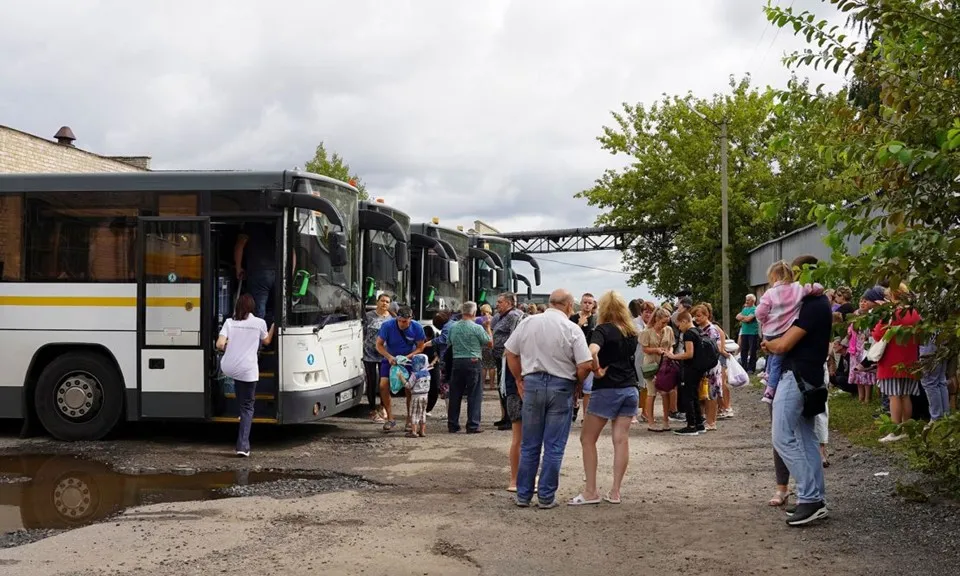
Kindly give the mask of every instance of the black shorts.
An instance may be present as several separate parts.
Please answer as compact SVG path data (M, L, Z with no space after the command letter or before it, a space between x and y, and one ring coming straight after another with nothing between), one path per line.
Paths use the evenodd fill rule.
M505 398L507 418L512 422L522 422L522 405L523 405L521 397L517 394L510 394Z

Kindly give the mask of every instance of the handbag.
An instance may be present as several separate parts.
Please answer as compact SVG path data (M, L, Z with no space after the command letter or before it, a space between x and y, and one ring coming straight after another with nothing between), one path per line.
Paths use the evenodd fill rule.
M887 342L883 337L872 344L867 352L866 359L872 363L878 363L882 358L885 352L887 346Z
M679 383L680 375L679 365L677 361L664 358L661 362L659 370L654 378L654 382L656 390L663 393L668 393L675 389Z
M706 375L701 378L698 388L698 399L702 401L709 400L709 379Z
M804 418L812 418L825 412L828 398L828 391L827 386L823 383L814 384L806 380L792 363L784 366L784 372L788 371L792 372L803 397L803 402L801 414ZM826 371L825 365L823 370Z
M655 377L659 371L661 363L649 363L641 365L641 372L644 379L650 379Z

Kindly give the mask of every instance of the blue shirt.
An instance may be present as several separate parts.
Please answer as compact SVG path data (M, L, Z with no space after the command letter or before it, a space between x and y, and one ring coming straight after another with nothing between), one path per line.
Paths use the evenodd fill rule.
M409 355L416 347L418 342L427 340L422 326L417 322L412 320L407 329L401 330L395 318L386 321L382 324L378 333L378 337L384 341L384 347L391 356L404 355Z

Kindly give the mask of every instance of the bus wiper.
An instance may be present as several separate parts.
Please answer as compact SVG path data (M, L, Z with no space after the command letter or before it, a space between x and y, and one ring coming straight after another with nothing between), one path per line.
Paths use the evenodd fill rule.
M360 294L349 288L345 286L335 283L324 275L317 273L313 275L318 278L323 279L326 284L339 289L351 296L356 300L361 303L363 302L363 298Z

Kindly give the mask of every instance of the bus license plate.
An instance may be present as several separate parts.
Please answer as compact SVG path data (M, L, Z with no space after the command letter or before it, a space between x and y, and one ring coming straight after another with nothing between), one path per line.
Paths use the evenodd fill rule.
M338 396L338 404L351 400L354 396L354 389L350 389L341 392Z

